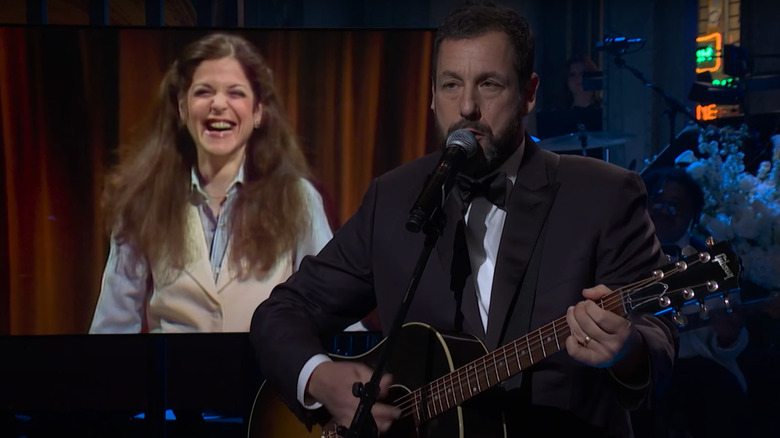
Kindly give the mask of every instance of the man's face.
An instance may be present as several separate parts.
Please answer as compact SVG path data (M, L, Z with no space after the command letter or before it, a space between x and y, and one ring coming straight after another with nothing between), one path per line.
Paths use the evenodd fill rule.
M656 228L656 233L659 239L663 243L673 243L679 240L690 228L694 213L691 201L685 188L678 183L669 181L664 184L663 188L659 193L651 194L649 198L649 214Z
M442 41L438 54L435 82L432 88L432 109L434 113L438 133L442 143L453 130L467 129L475 135L488 161L489 170L497 167L507 159L518 147L524 134L524 118L534 106L538 79L535 73L525 84L520 84L514 66L515 56L512 45L507 35L502 32L490 32L474 38Z

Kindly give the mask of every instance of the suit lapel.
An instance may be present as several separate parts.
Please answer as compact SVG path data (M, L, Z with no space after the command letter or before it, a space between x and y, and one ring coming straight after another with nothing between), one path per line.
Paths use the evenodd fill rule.
M519 301L516 296L525 277L529 261L554 199L558 184L549 184L544 153L531 139L527 137L523 157L514 186L507 202L507 214L498 251L489 311L489 322L486 338L487 345L491 350L497 348L505 334L508 314L513 313L515 306L532 305L533 297L524 297ZM526 321L516 321L520 327L529 327L531 311L519 312Z

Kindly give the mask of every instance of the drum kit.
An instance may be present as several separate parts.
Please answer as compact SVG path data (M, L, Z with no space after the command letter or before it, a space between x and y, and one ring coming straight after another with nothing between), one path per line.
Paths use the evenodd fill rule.
M549 138L539 141L538 145L542 148L549 151L560 153L580 153L584 156L588 156L587 150L602 148L603 150L603 157L604 161L610 162L610 148L624 144L635 135L623 132L590 132L582 130L577 132Z

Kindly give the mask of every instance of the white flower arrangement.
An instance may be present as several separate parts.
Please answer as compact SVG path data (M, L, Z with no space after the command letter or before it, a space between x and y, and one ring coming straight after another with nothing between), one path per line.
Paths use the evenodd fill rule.
M689 163L686 170L701 186L704 192L705 200L700 223L709 230L716 241L728 240L742 260L744 277L754 283L771 291L780 289L780 134L771 138L773 146L771 161L762 162L754 175L744 170L744 153L740 150L744 140L750 135L744 124L739 130L715 129L702 130L699 136L698 152L704 158L697 158L690 149L677 158L676 163Z

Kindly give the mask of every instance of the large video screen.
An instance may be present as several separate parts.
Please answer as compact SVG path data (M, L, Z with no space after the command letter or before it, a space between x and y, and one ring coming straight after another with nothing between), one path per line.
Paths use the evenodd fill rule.
M0 280L0 334L18 335L88 334L101 289L101 280L109 252L110 237L103 208L105 182L120 159L121 146L136 138L157 94L163 76L180 51L192 41L221 30L75 27L65 26L0 26L0 174L0 195L6 208L0 219ZM223 32L240 34L256 46L269 64L281 104L311 167L315 186L320 190L331 227L335 229L355 211L372 177L436 148L430 116L430 62L433 32L425 30L231 30Z

